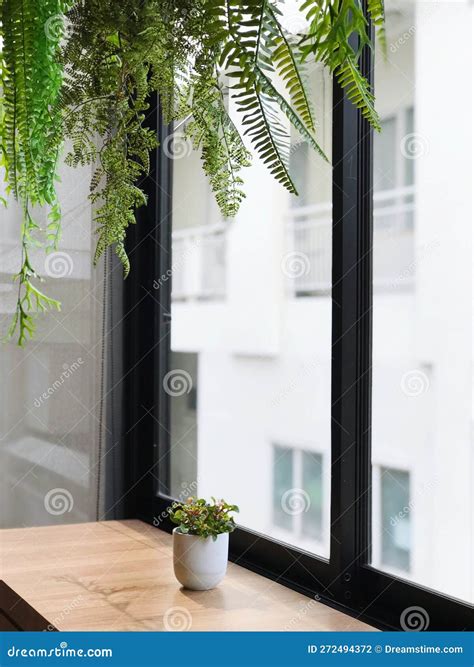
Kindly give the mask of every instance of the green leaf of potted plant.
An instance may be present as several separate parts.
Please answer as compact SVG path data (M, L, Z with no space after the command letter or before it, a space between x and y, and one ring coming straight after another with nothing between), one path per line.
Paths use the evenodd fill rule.
M236 505L231 505L222 500L211 499L210 503L203 499L196 499L191 497L184 503L174 503L170 511L171 520L178 525L173 531L173 558L175 575L179 582L186 588L194 590L207 590L215 587L224 577L227 569L229 536L236 526L231 513L240 511Z

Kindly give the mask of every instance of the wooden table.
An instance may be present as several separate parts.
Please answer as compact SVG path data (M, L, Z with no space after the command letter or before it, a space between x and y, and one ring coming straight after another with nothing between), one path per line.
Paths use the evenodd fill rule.
M52 624L60 630L145 630L301 630L326 631L375 630L361 622L232 563L223 582L213 591L187 591L181 588L173 575L171 536L138 520L128 520L32 528L9 529L0 531L0 577Z

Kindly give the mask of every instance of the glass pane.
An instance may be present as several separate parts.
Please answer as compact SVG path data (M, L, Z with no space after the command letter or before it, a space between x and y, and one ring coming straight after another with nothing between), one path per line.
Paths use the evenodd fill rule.
M472 213L472 76L471 61L473 5L467 0L444 2L386 0L388 57L376 52L375 92L383 123L383 133L375 137L374 166L374 280L372 477L373 481L372 564L430 588L463 600L473 601L473 407L474 349L472 333L473 312Z
M170 471L169 490L163 483L161 491L168 495L171 489L176 498L183 499L196 493L197 459L195 453L195 446L197 422L196 418L198 401L198 355L190 353L172 353L171 360L172 371L168 375L164 383L165 388L172 398L170 403L171 433L171 447L174 455L170 458Z
M375 162L378 166L377 173L377 179L374 179L374 188L376 191L390 189L391 185L394 181L396 177L395 173L396 169L395 157L396 155L396 132L397 126L395 117L391 117L381 120L382 132L375 136L374 147L374 158Z
M181 133L173 136L181 150L175 150L173 185L172 373L187 372L198 391L194 412L187 407L188 396L172 396L171 451L171 495L178 497L194 472L199 495L221 497L240 505L239 524L327 557L329 553L330 472L331 262L331 168L295 134L291 135L290 163L302 198L291 196L276 182L257 158L242 174L246 196L239 213L234 220L222 219L202 171L200 156L192 152ZM331 130L332 84L321 68L313 68L309 73L313 94L318 140L329 157L331 153ZM233 102L230 98L230 112L238 124L241 120L233 111Z
M89 199L90 169L73 169L62 167L59 193L63 215L63 231L58 250L47 255L39 249L32 252L33 264L44 278L43 291L62 302L62 310L38 316L36 336L21 349L14 340L0 343L1 394L0 431L0 526L4 528L96 520L97 508L101 517L103 498L98 499L98 473L105 468L100 466L101 419L104 407L101 400L102 333L104 286L103 269L92 267L95 243ZM21 210L11 202L2 213L2 226L0 238L1 266L0 289L0 319L2 337L6 332L16 306L17 288L11 277L19 270ZM36 219L44 225L45 211L35 211Z

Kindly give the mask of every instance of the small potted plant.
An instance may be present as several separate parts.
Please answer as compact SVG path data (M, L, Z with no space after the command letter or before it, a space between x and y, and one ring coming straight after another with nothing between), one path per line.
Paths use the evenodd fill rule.
M223 500L217 501L214 497L210 503L203 499L189 498L186 503L174 503L170 511L171 520L178 525L173 531L173 558L175 575L179 582L186 588L194 590L207 590L215 587L224 577L227 569L229 538L229 534L236 528L231 512L239 512L238 506L228 504Z

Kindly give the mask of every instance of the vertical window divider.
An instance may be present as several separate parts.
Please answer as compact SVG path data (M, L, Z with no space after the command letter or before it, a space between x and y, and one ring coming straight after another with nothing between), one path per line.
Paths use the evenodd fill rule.
M156 350L154 404L156 423L155 459L159 476L159 491L166 496L170 496L170 396L163 388L166 374L170 371L171 323L171 298L173 273L172 254L172 191L173 185L172 152L159 148L157 152L157 168L158 178L157 182L156 241L157 246L156 259L156 274L154 286L159 285L155 292L158 306L155 310L155 327L160 341ZM169 146L173 140L173 126L166 123L158 101L157 133L160 147Z
M333 244L332 416L331 560L340 574L341 596L350 603L358 594L358 567L368 562L370 554L370 436L372 288L372 128L347 98L338 83L334 80L333 98ZM363 52L360 63L363 74L372 82L372 54L367 47Z

